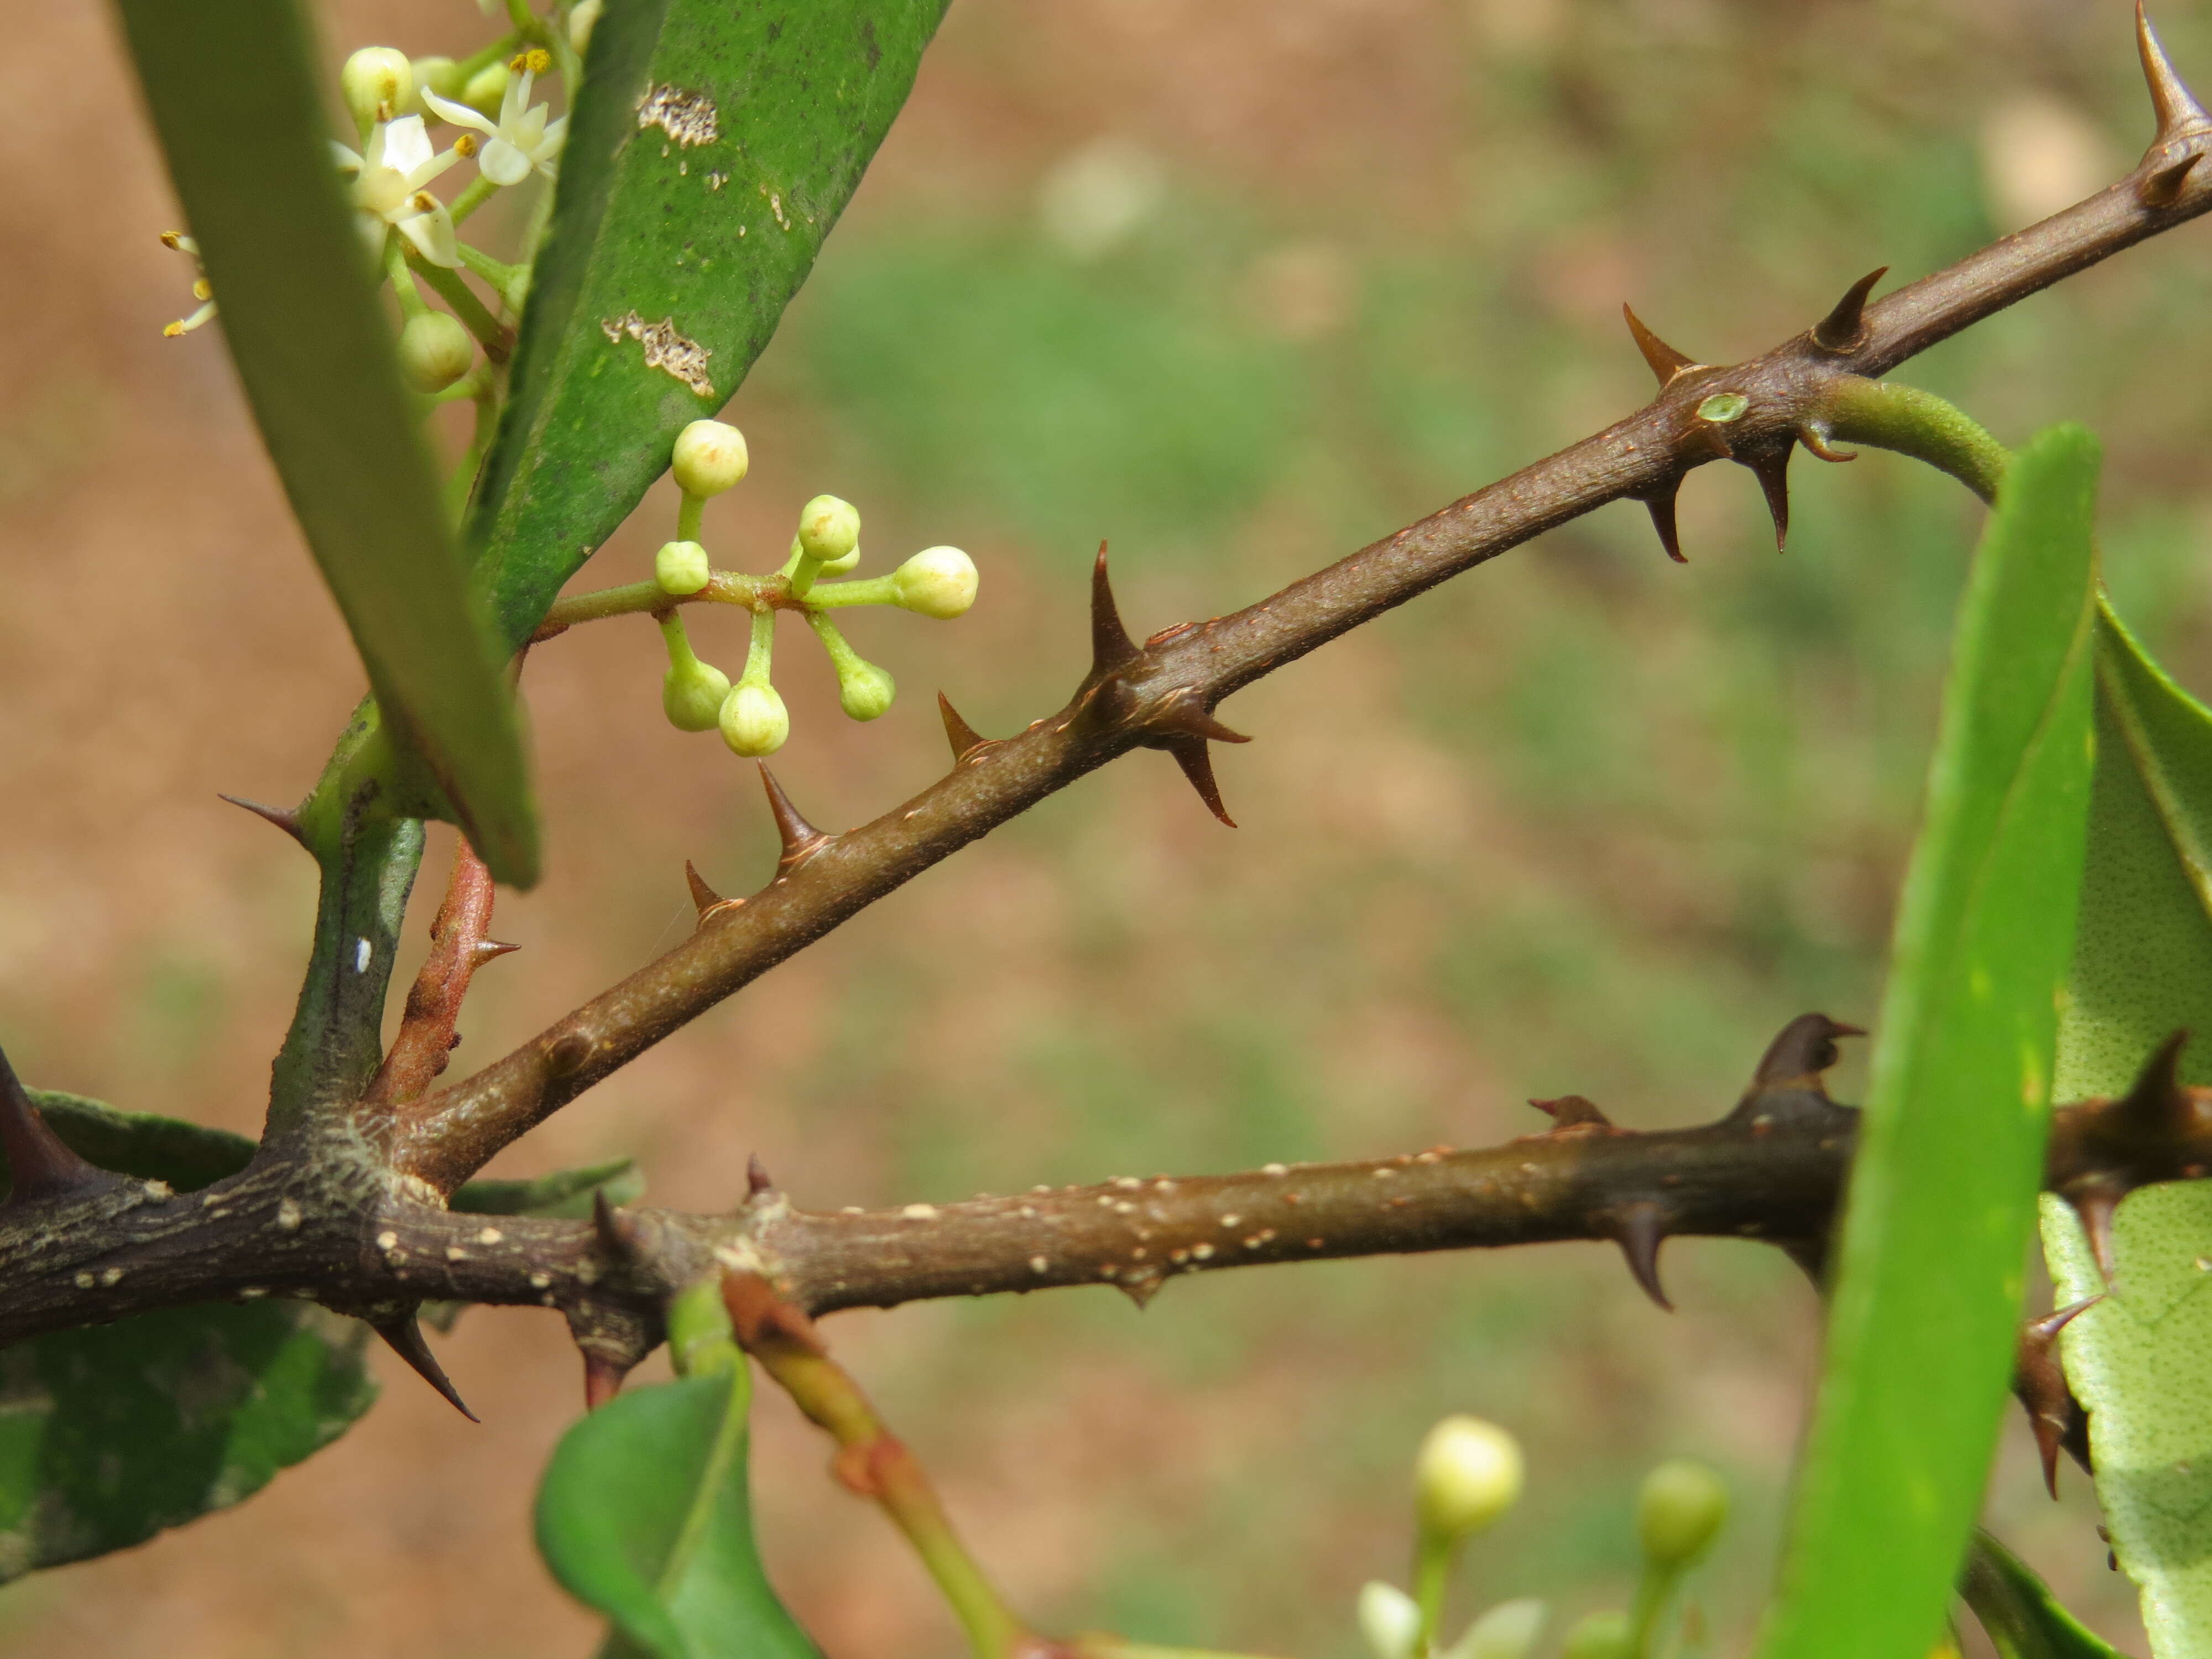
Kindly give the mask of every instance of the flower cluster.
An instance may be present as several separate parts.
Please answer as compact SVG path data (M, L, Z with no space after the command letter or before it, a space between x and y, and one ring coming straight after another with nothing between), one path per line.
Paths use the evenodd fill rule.
M729 748L741 756L763 757L780 749L789 735L788 709L770 681L776 611L796 610L822 644L837 676L842 711L856 720L873 720L890 708L896 689L890 673L854 652L825 613L836 608L887 605L944 620L963 616L977 597L978 573L969 556L957 548L936 547L915 554L887 575L851 581L819 582L853 570L861 559L860 514L851 504L831 495L817 496L802 508L786 562L774 577L716 572L699 537L704 502L738 483L749 468L749 451L740 431L716 420L699 420L690 423L674 441L672 472L683 493L676 538L660 547L654 560L655 611L669 653L661 698L667 720L684 731L719 729ZM694 654L675 603L693 599L738 604L752 613L750 641L744 668L736 681Z

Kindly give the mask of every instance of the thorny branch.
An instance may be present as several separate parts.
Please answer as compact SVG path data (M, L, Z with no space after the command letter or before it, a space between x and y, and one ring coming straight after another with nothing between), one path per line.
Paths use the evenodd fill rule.
M1787 463L1797 445L1832 460L1856 387L1992 312L2212 208L2212 127L2144 27L2139 36L2160 129L2129 177L2075 207L1871 304L1867 278L1810 331L1735 366L1699 365L1630 321L1662 389L1644 410L1238 612L1133 640L1121 622L1100 553L1093 587L1091 666L1066 708L1007 739L982 739L945 704L951 772L905 805L842 835L816 830L767 780L784 850L773 879L753 895L725 900L694 878L700 922L691 939L477 1074L429 1093L466 970L487 952L488 890L458 866L434 954L380 1080L366 1098L285 1115L242 1173L189 1194L94 1169L50 1130L0 1060L0 1138L15 1182L0 1211L0 1344L188 1301L304 1297L364 1318L451 1395L413 1324L427 1299L555 1306L568 1317L599 1399L662 1337L662 1310L675 1291L715 1270L754 1273L805 1315L921 1298L1110 1283L1141 1304L1173 1275L1266 1262L1573 1239L1613 1239L1655 1300L1660 1242L1680 1234L1765 1238L1815 1270L1852 1149L1854 1114L1828 1100L1819 1079L1844 1027L1808 1014L1778 1036L1736 1109L1703 1128L1645 1133L1620 1129L1579 1097L1549 1103L1553 1126L1499 1147L1206 1176L1146 1178L880 1212L799 1211L757 1170L745 1201L723 1216L601 1207L590 1223L453 1214L443 1200L494 1154L580 1091L885 894L1058 789L1138 746L1166 749L1220 817L1207 744L1238 740L1211 712L1230 693L1449 577L1609 501L1640 498L1674 554L1673 497L1689 468L1727 458L1753 470L1784 532ZM2170 1043L2130 1097L2057 1112L2046 1182L2081 1207L2102 1249L2112 1204L2136 1185L2200 1175L2212 1160L2212 1093L2178 1086Z

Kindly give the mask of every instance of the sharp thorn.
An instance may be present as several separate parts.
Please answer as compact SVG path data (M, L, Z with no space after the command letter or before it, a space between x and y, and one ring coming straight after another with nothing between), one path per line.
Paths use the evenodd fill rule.
M1864 342L1863 311L1872 289L1887 272L1887 265L1869 272L1853 284L1829 313L1810 331L1813 342L1825 349L1838 353L1848 353Z
M749 1154L747 1170L748 1197L757 1197L774 1191L774 1182L763 1161L757 1153Z
M2202 157L2201 153L2192 153L2179 161L2161 168L2142 179L2137 186L2138 200L2147 208L2161 209L2172 206L2179 199L2190 174Z
M1632 336L1662 390L1681 374L1704 366L1667 344L1641 322L1630 307L1624 303L1622 311Z
M1649 1297L1662 1310L1674 1312L1674 1305L1663 1291L1658 1272L1658 1249L1666 1235L1659 1205L1645 1200L1626 1205L1615 1217L1616 1237L1632 1276Z
M1831 463L1847 463L1856 459L1858 452L1838 449L1832 446L1830 431L1822 422L1808 422L1799 426L1796 434L1799 442L1819 459Z
M716 905L724 902L722 896L706 882L691 861L687 860L684 866L688 887L696 911L702 916Z
M967 723L954 708L943 692L939 691L938 701L946 735L956 765L988 741Z
M519 951L523 947L517 944L487 939L477 941L472 950L477 963L480 964Z
M619 1393L630 1367L611 1355L592 1349L583 1349L585 1401L587 1411L594 1411L612 1401Z
M2024 1325L2019 1340L2014 1389L2027 1412L2038 1449L2047 1491L2056 1499L2058 1456L2062 1449L2071 1449L2079 1437L2077 1420L2081 1413L2051 1348L2058 1332L2075 1317L2104 1298L2101 1294L2075 1303Z
M596 1238L604 1253L616 1261L629 1261L638 1253L641 1242L635 1222L607 1200L604 1188L594 1188L592 1197L592 1218Z
M1225 810L1214 775L1206 740L1197 737L1176 738L1161 745L1171 754L1205 805L1219 822L1232 829L1238 827Z
M1753 1089L1796 1085L1815 1090L1823 1089L1820 1075L1838 1063L1839 1056L1835 1040L1840 1037L1865 1036L1863 1029L1836 1021L1823 1013L1811 1012L1793 1018L1772 1041L1757 1065L1753 1081Z
M1668 489L1664 495L1648 497L1644 501L1663 548L1671 560L1678 563L1688 563L1680 546L1677 525L1676 505L1680 485L1678 482Z
M2212 121L2176 72L2146 13L2142 0L2136 0L2136 28L2139 55L2157 120L2157 131L2153 146L2171 141L2195 129L2212 126Z
M1139 648L1122 622L1111 589L1108 562L1108 543L1102 539L1095 561L1092 579L1091 611L1092 661L1088 680L1092 683L1100 681L1139 655Z
M273 807L243 798L218 792L218 799L241 808L276 827L304 846L305 842L300 817L296 811Z
M2195 1106L2179 1079L2179 1058L2191 1036L2186 1030L2179 1030L2171 1034L2147 1061L2130 1092L2112 1108L2116 1124L2128 1138L2161 1142L2185 1135L2195 1124Z
M1152 718L1149 724L1165 730L1209 740L1240 744L1251 741L1250 737L1228 727L1206 709L1194 693L1174 700Z
M1787 471L1794 443L1776 452L1769 452L1756 459L1744 461L1759 480L1775 531L1778 551L1785 550L1790 516Z
M61 1139L33 1104L4 1054L0 1052L0 1150L5 1152L10 1182L5 1206L29 1204L113 1183L122 1178L91 1164Z
M811 855L830 839L824 833L816 829L799 814L763 762L758 764L782 848L778 867L788 868Z
M372 1324L372 1328L386 1344L453 1407L472 1422L481 1421L466 1406L426 1342L414 1313L410 1311L396 1320Z
M1585 1097L1577 1095L1549 1099L1531 1099L1528 1103L1552 1117L1554 1129L1565 1129L1583 1125L1612 1127L1610 1121L1600 1108Z
M1115 1285L1133 1304L1140 1313L1163 1286L1164 1280L1158 1277L1118 1279Z
M2069 1194L2093 1249L2093 1253L2106 1279L2110 1282L2115 1275L2112 1235L2114 1212L2124 1194L2100 1184Z
M2063 1329L2076 1317L2105 1299L2106 1292L2100 1292L2056 1310L2040 1318L2027 1322L2023 1328L2022 1340L2024 1346L2031 1345L2046 1352Z

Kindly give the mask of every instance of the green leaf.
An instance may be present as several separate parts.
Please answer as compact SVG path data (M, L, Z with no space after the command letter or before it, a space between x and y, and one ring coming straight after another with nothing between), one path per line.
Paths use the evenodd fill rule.
M778 1601L760 1563L752 1533L746 1466L749 1367L740 1358L726 1368L627 1392L573 1425L556 1449L538 1494L536 1514L538 1548L554 1575L568 1591L614 1622L602 1659L819 1659L818 1651Z
M2065 1372L2076 1396L2089 1412L2091 1452L2105 1521L2118 1565L2139 1587L2144 1621L2156 1659L2195 1659L2212 1650L2212 1276L2202 1265L2212 1243L2212 1182L2155 1184L2130 1195L2115 1212L2112 1236L2115 1273L2106 1298L2070 1321L2060 1340ZM2078 1216L2063 1199L2045 1196L2041 1226L2045 1255L2061 1304L2108 1291Z
M2124 1096L2153 1050L2178 1028L2201 1034L2181 1057L2185 1081L2212 1084L2212 714L2174 683L2143 651L2106 603L2100 608L2097 640L2097 760L2077 937L2060 1029L2055 1097L2062 1101Z
M1767 1659L1922 1659L1940 1632L1981 1498L2011 1375L2023 1260L2039 1182L2052 1072L2056 995L2069 955L2089 795L2094 571L2091 529L2098 458L2094 440L2078 428L2057 428L2023 449L2000 493L1962 604L1923 826L1902 895L1863 1128L1841 1234L1821 1387L1796 1499L1779 1596L1759 1650Z
M2124 1656L2075 1620L2032 1569L1990 1534L1976 1530L1960 1589L2002 1659L2124 1659Z
M470 523L481 582L505 641L520 646L565 582L625 517L668 465L673 438L684 424L721 409L767 343L904 99L947 0L633 0L610 9L597 27L566 144L550 237L538 258L510 383L512 396L478 487Z
M398 377L392 331L369 281L362 242L331 159L313 47L294 0L228 0L214 7L156 0L118 0L126 36L180 202L217 298L223 331L266 446L306 538L359 648L393 744L422 799L403 802L410 816L452 816L500 880L526 887L537 878L536 821L503 659L472 598L415 415Z

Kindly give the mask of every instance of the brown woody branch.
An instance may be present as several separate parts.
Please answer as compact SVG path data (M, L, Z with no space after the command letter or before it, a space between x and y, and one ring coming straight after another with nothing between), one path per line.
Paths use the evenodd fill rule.
M1139 647L1121 625L1100 552L1093 589L1091 667L1064 709L1009 738L982 741L946 706L955 763L945 779L875 821L836 835L785 833L785 855L766 888L720 906L691 938L486 1068L423 1099L394 1152L401 1170L449 1193L504 1146L605 1076L903 883L1088 773L1138 746L1167 749L1224 821L1208 757L1208 740L1242 740L1212 715L1227 695L1451 577L1600 506L1630 496L1647 501L1669 551L1674 551L1672 501L1688 470L1728 458L1758 473L1781 530L1786 526L1786 465L1799 444L1832 459L1826 416L1839 387L1879 375L1994 312L2212 208L2212 168L2197 165L2212 142L2212 127L2143 26L2138 36L2160 130L2135 171L2081 204L1870 304L1864 280L1820 324L1759 356L1725 368L1698 364L1632 325L1662 385L1654 402L1624 420L1236 613L1160 631Z

